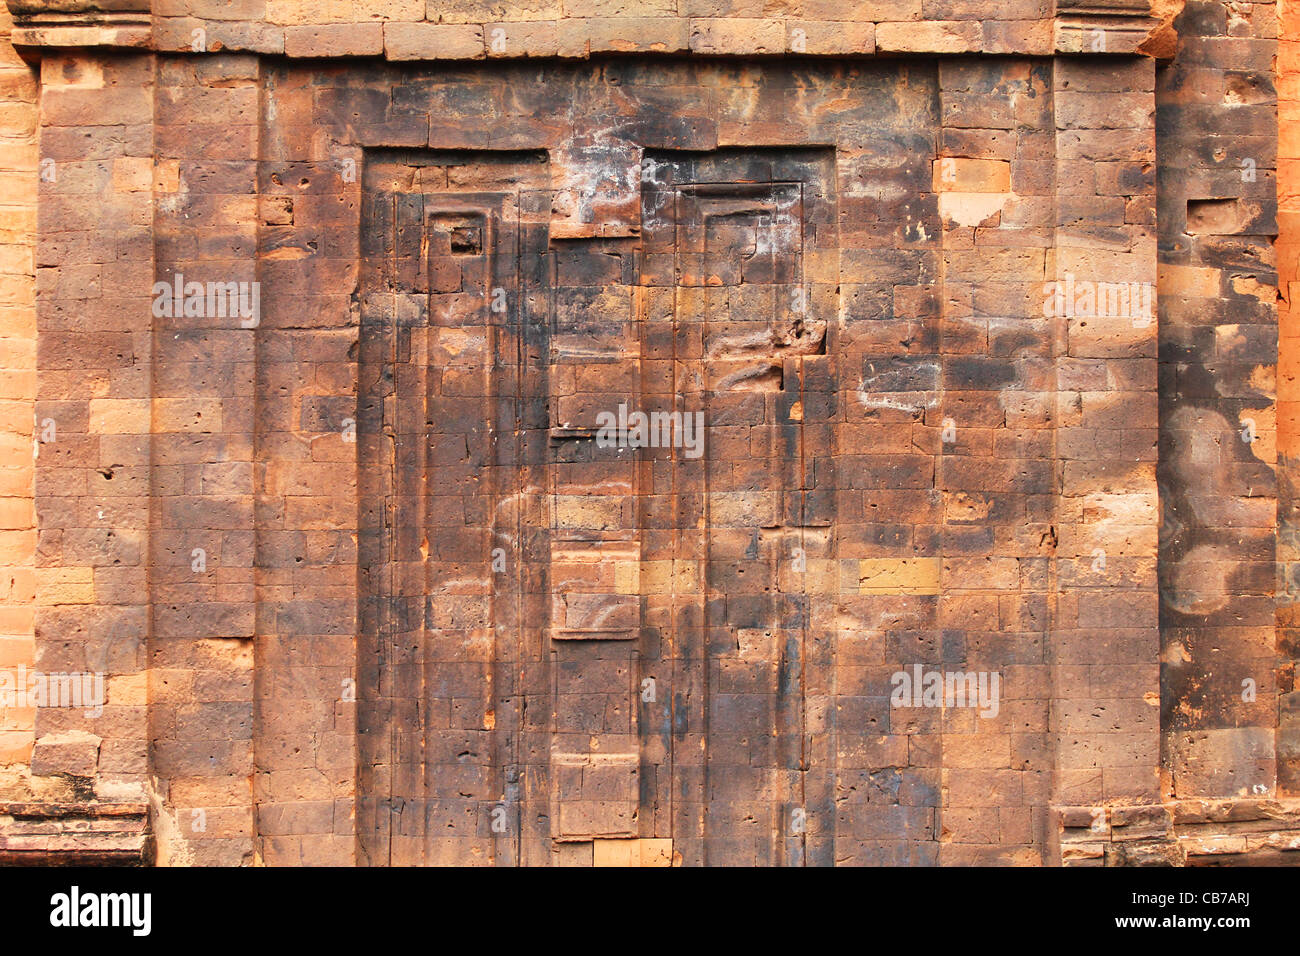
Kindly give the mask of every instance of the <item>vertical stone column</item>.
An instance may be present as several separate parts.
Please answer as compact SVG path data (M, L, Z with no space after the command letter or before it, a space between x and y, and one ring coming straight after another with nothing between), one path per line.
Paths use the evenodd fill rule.
M1275 607L1277 529L1275 395L1277 284L1272 236L1276 234L1276 100L1270 75L1277 49L1275 5L1189 2L1177 21L1177 56L1160 74L1157 150L1159 165L1161 444L1159 475L1163 521L1160 540L1162 726L1169 795L1176 797L1257 797L1275 791L1277 707Z
M1036 863L1040 858L1045 806L1050 800L1049 665L1051 572L1058 545L1055 513L1053 326L1041 307L1054 223L1050 71L1030 61L979 61L962 59L940 64L940 141L932 175L943 228L940 370L937 401L926 412L922 442L936 458L936 484L943 506L939 545L942 558L937 620L928 664L954 686L931 740L941 775L940 863Z
M153 449L151 566L150 729L160 863L230 865L253 861L252 789L254 582L254 344L265 316L256 267L258 61L252 56L181 57L158 59L155 114L157 162L152 171L154 269L152 413Z
M939 737L941 709L891 707L892 676L917 664L937 664L935 641L939 606L942 510L933 451L939 432L927 424L939 401L942 230L932 183L939 123L938 65L928 63L893 74L843 75L845 110L818 115L819 132L836 140L838 255L819 252L820 266L838 277L838 308L827 338L827 353L837 376L830 454L834 459L834 523L828 550L838 576L833 613L814 623L834 630L828 669L810 669L811 696L827 693L825 721L812 738L811 766L830 765L834 778L830 806L809 802L810 825L829 832L836 863L851 865L933 865L938 862L937 821L942 789Z
M245 115L259 125L250 155L258 157L256 242L263 314L255 339L257 414L249 423L254 443L256 514L247 525L256 528L256 624L253 752L258 854L267 865L347 865L355 859L356 724L359 693L357 669L357 576L372 569L358 562L357 458L358 288L361 255L359 219L363 157L352 133L352 103L372 103L375 90L350 85L344 102L338 89L312 86L310 73L264 67L259 77L263 101ZM368 122L378 122L383 111L359 110ZM419 537L413 521L403 532Z
M40 536L37 559L47 585L37 592L36 665L41 671L103 675L107 698L101 713L86 707L43 707L37 712L32 771L35 776L63 776L78 798L139 799L147 787L147 691L148 581L152 344L149 290L152 282L153 62L150 57L100 57L48 55L41 64L41 155L50 173L38 218L37 288L38 358L37 420L53 423L42 440L34 490Z
M1054 627L1048 659L1053 666L1052 731L1056 769L1053 796L1058 803L1149 803L1158 799L1158 614L1154 567L1157 521L1155 465L1157 451L1154 190L1154 62L1144 59L1114 58L1101 65L1086 59L1057 58L1053 67L1052 97L1056 135L1056 222L1042 302L1055 321L1056 377L1057 558L1053 565Z

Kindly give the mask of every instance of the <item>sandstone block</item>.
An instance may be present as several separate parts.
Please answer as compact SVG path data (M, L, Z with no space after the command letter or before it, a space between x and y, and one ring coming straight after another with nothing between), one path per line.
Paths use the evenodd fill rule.
M393 60L477 59L484 56L483 31L482 27L475 25L388 22L383 25L384 51L387 58Z
M876 49L881 52L955 53L971 52L980 48L984 36L979 21L928 21L919 23L899 22L877 22L875 33Z
M364 56L381 54L384 50L384 25L380 23L354 23L287 27L285 31L285 55L294 57Z

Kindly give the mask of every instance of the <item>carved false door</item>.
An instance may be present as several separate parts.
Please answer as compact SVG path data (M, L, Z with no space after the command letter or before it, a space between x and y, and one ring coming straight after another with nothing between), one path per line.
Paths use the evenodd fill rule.
M530 395L542 394L528 309L536 302L550 194L528 188L547 182L544 159L530 156L384 152L369 157L365 171L360 420L358 424L362 595L359 682L358 837L363 859L373 864L518 863L526 840L523 687L529 645L537 658L542 628L528 634L526 621L544 619L544 609L528 607L545 587L532 578L542 556L529 554L545 521L538 487L529 492L529 435Z
M627 862L801 863L817 853L808 821L826 814L830 778L811 772L808 668L821 666L805 562L826 563L830 468L808 454L809 418L824 430L835 390L823 379L827 305L805 273L809 247L834 246L829 156L813 150L646 159L642 236L549 241L550 192L545 159L512 154L384 153L367 162L363 214L368 257L363 275L359 449L362 604L359 679L358 833L363 858L373 863L545 864L611 859Z
M806 673L810 633L809 557L825 566L830 497L817 495L814 463L805 449L805 417L825 428L825 400L805 404L805 382L825 375L826 298L805 276L805 251L835 224L826 196L832 168L827 155L786 151L648 158L643 178L647 300L644 382L648 404L704 417L703 448L656 454L641 522L647 531L641 584L658 642L641 663L666 688L657 704L642 704L646 737L656 736L665 758L656 792L657 826L671 829L674 850L686 864L800 864L808 860L810 805L825 803L827 778L811 778Z

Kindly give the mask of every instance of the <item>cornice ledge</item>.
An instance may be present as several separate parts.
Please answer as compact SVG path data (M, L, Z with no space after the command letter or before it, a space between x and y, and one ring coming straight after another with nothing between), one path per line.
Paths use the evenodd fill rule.
M1185 0L1057 0L1052 27L1051 50L1058 54L1091 55L1145 55L1160 59L1172 58L1177 48L1177 35L1172 25ZM150 0L5 0L14 21L11 43L18 49L116 46L141 49L157 48ZM942 36L943 43L909 42L898 49L910 52L926 52L921 47L934 46L933 53L982 52L982 36ZM227 44L231 48L281 53L280 43L254 39ZM907 25L911 31L926 35L925 29L979 27L976 21L953 24L922 22ZM876 30L886 38L873 48L890 53L889 33L877 24ZM240 23L246 30L270 25L256 22Z
M1176 52L1178 38L1172 22L1182 9L1184 0L1057 0L1055 23L1055 51L1060 54L1114 55L1144 55L1159 59L1171 59Z
M5 0L14 23L11 42L18 49L116 46L135 48L149 48L152 40L152 20L149 0Z

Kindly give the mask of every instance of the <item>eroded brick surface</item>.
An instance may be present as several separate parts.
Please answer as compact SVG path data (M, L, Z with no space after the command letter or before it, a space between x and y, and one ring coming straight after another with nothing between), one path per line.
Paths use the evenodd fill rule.
M1273 4L1087 5L909 3L743 7L725 3L395 3L356 7L271 2L256 14L197 3L19 21L14 42L39 62L39 156L56 172L39 192L34 265L36 382L34 653L25 667L104 676L103 701L35 705L33 735L10 710L20 777L0 838L11 853L96 853L61 840L71 818L107 816L102 851L175 864L543 865L1153 863L1286 857L1294 840L1288 608L1275 612L1275 570L1289 569L1286 459L1275 491L1277 322Z
M1154 460L1154 412L1144 433L1116 422L1110 404L1153 401L1154 324L1125 321L1099 328L1044 312L1044 283L1061 268L1083 272L1099 260L1053 212L1057 145L1101 138L1108 96L1146 133L1081 166L1149 162L1151 119L1130 88L1151 88L1138 63L1124 93L1071 90L1052 119L1057 75L1022 61L920 68L812 68L797 92L779 69L693 66L503 69L414 79L347 72L331 85L293 71L270 77L276 117L288 129L329 118L362 176L344 183L336 159L269 168L265 178L299 186L281 248L321 209L361 225L363 269L310 259L268 282L262 344L321 334L280 327L360 324L357 470L362 568L358 837L370 860L546 862L558 840L670 839L680 862L922 862L1039 859L1055 760L1101 798L1155 793L1154 670L1137 667L1154 640L1154 590L1140 580L1051 601L1050 569L1068 524L1072 549L1088 543L1096 515L1065 512L1060 477L1108 482L1092 506L1117 508L1137 553L1154 557L1154 487L1150 467L1103 465L1125 447ZM909 667L998 675L997 713L890 706L891 676ZM601 448L600 414L635 411L702 415L701 448ZM1096 195L1092 175L1071 209L1130 238L1133 251L1106 255L1136 282L1154 278L1154 244L1146 223L1125 223L1125 203L1153 186L1135 175L1122 198ZM1079 674L1078 698L1131 701L1124 729L1066 715L1063 735L1048 721L1052 682ZM1062 429L1056 378L1101 370L1109 358L1125 389L1100 378ZM279 290L321 303L313 317L293 320ZM994 199L972 222L963 200ZM608 172L589 199L593 167ZM304 742L320 731L295 717Z
M1277 234L1275 96L1269 68L1276 51L1277 22L1272 5L1187 3L1175 25L1180 33L1179 54L1162 73L1158 133L1161 257L1159 289L1161 340L1161 658L1163 747L1169 792L1182 799L1273 793L1276 783L1275 736L1279 671L1274 623L1275 555L1277 536L1275 369L1277 358L1277 272L1271 237ZM1231 115L1220 118L1220 103L1234 103Z

